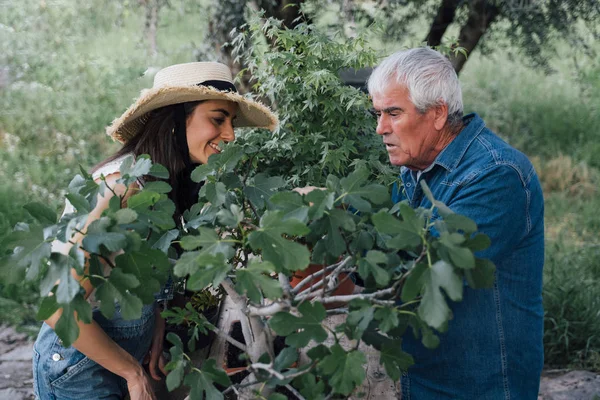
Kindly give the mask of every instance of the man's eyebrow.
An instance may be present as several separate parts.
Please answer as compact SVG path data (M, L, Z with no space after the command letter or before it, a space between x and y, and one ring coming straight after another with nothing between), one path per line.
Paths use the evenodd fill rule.
M390 107L386 108L379 111L388 114L397 111L402 111L404 110L400 107Z
M397 111L402 111L404 110L400 107L389 107L380 110L375 108L372 108L369 110L371 114L384 113L388 114Z
M215 112L219 112L223 113L226 117L229 117L230 115L229 111L228 111L225 109L220 108L218 109L214 109L210 111Z

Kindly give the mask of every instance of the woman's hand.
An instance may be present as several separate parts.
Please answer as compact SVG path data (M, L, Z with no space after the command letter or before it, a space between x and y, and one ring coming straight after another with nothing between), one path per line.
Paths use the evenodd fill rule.
M162 379L158 371L159 369L166 377L167 373L165 366L166 362L163 356L163 344L165 329L165 320L160 314L160 310L158 307L155 311L155 323L152 341L149 351L145 358L144 363L148 363L148 367L151 377L157 381Z

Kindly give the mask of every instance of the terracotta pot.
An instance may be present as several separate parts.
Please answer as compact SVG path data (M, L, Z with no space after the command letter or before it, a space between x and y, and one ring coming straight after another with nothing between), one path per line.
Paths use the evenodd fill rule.
M348 295L354 293L355 285L350 276L349 278L347 273L340 273L338 276L338 282L342 282L330 295L334 296L343 295ZM323 269L324 265L320 264L311 264L304 270L295 272L290 281L291 286L295 287L303 280L310 275L315 273ZM303 288L300 292L303 292L311 286L321 281L323 277L319 275L319 277L314 278L307 284ZM325 305L325 309L331 309L343 306L346 303L330 303ZM329 272L324 275L328 276L332 273Z

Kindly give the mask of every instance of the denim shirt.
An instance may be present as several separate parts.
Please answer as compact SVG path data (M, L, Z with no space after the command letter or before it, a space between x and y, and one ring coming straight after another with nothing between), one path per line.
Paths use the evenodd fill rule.
M543 327L542 276L544 257L543 197L539 181L532 164L522 153L511 147L487 128L483 120L474 113L464 117L465 127L438 156L431 167L419 175L405 167L401 168L402 189L394 188L392 198L395 203L407 199L412 207L430 207L431 203L423 193L419 182L424 179L431 189L435 199L443 202L455 212L467 216L476 222L479 230L490 237L492 246L476 255L493 261L496 266L495 283L492 289L472 289L465 284L462 302L449 304L454 316L446 333L439 334L441 341L438 349L428 350L409 331L403 339L403 349L414 356L415 363L402 378L402 399L537 399L541 371L543 366Z

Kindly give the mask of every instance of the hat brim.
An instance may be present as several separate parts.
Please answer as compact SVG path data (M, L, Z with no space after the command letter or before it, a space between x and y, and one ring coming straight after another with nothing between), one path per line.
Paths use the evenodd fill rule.
M235 92L220 91L211 87L201 86L169 86L144 90L140 96L119 118L115 119L107 129L107 134L116 140L122 143L126 142L143 129L147 121L149 112L168 105L189 102L207 100L227 100L237 103L239 107L234 123L234 127L254 127L265 128L272 131L278 126L278 118L270 109L262 104L247 98Z

